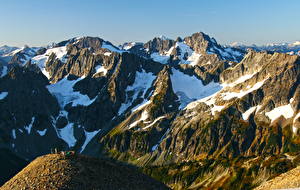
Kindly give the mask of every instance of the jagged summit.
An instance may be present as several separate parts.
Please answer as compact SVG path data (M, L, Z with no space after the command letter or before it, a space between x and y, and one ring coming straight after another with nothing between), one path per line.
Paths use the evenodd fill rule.
M97 190L95 189L108 190L114 189L123 190L134 189L138 190L143 189L150 189L148 190L156 189L158 190L169 189L161 183L156 181L145 175L140 173L135 169L124 165L107 160L102 159L98 159L80 155L49 154L49 155L42 156L36 159L9 181L1 187L2 190L35 189L56 190L60 189L81 190Z
M221 60L240 61L245 53L244 50L239 50L235 48L222 46L218 44L216 40L210 37L206 34L202 32L198 32L184 38L179 37L175 40L169 38L163 37L156 37L142 45L140 44L130 46L130 49L127 45L125 49L130 52L138 55L143 57L152 59L155 61L160 62L164 64L187 64L192 62L194 66L198 62L198 58L207 54L216 54Z

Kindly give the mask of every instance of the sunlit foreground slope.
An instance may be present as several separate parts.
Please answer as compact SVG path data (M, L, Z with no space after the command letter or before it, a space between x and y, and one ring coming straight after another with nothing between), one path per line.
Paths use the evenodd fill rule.
M92 158L84 156L78 155L49 154L38 158L31 163L8 182L2 186L1 190L40 189L48 189L46 190L55 189L74 189L83 190L94 189L109 190L113 189L117 190L134 189L140 190L141 189L169 189L162 184L139 172L132 168L106 160Z

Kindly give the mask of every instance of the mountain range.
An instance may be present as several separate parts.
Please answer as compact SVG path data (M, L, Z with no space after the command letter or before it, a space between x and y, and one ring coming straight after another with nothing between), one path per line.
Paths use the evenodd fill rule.
M23 159L25 163L50 152L54 149L66 151L73 150L81 154L97 157L109 157L139 167L140 171L175 189L252 189L282 173L287 172L299 164L300 141L298 128L300 127L300 88L299 43L264 46L246 46L235 44L228 46L221 45L213 38L201 32L183 38L170 39L163 36L154 38L146 43L129 42L118 46L97 37L84 37L74 38L44 47L28 47L18 48L5 46L0 48L0 147ZM17 166L14 173L21 169Z

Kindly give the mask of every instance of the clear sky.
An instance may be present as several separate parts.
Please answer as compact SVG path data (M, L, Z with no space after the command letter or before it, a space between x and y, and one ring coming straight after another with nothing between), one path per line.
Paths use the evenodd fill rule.
M127 41L146 41L151 39L156 36L164 35L171 38L175 38L179 36L183 37L199 31L203 31L216 39L220 44L227 44L235 41L247 44L262 44L276 42L292 42L300 39L300 0L46 0L1 0L0 5L0 46L5 44L9 45L20 46L27 44L31 46L38 46L47 44L78 36L98 36L114 43L117 45Z

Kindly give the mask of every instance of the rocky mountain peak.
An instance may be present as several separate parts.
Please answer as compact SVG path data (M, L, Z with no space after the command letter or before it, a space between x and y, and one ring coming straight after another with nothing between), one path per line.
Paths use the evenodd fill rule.
M156 37L152 40L151 40L144 44L144 47L147 51L152 52L156 52L163 53L164 51L168 51L171 47L175 45L175 41L171 40L172 39Z
M191 35L192 36L186 37L184 38L184 42L191 47L198 53L204 53L209 49L207 48L211 47L211 46L216 44L215 40L211 39L209 36L202 32L198 32Z
M104 40L100 38L96 37L84 37L77 39L74 43L70 43L69 46L72 46L77 48L78 49L89 48L93 51L95 51L99 50L102 46L104 42Z

